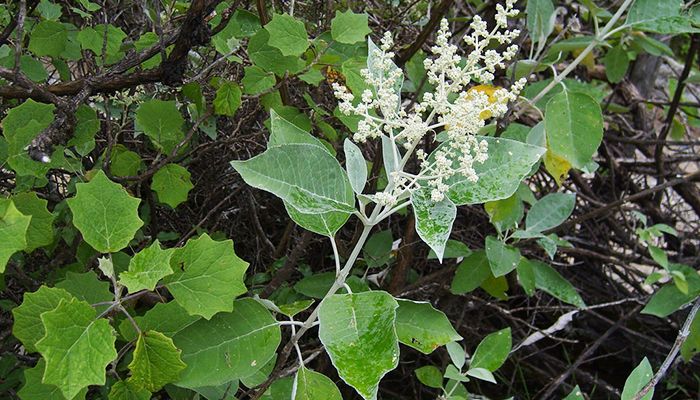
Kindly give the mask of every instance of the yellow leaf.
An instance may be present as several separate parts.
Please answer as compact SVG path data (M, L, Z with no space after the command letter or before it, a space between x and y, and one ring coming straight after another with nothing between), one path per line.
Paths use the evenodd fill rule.
M495 92L501 88L501 87L490 85L478 85L471 88L467 91L467 96L474 92L479 92L487 95L489 103L495 103L497 100L495 96ZM486 110L481 112L480 117L483 120L489 119L492 115L491 111Z
M565 159L551 152L552 151L548 149L544 157L544 161L545 167L548 173L553 176L558 186L561 186L563 180L567 178L569 170L571 169L571 164Z
M594 72L596 66L595 57L593 53L594 52L589 52L584 58L581 63L581 64L585 66L589 74ZM577 49L572 51L574 58L578 57L584 49Z

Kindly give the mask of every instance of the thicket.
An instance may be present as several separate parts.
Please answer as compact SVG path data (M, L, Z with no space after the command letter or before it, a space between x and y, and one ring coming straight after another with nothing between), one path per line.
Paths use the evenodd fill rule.
M700 186L700 70L700 5L678 0L377 1L107 0L9 0L0 13L0 397L27 399L437 399L500 398L531 399L688 399L700 396L697 353L700 349Z

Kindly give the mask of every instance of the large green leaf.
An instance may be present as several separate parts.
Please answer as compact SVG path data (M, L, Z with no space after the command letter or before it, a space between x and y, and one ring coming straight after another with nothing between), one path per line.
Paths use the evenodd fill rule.
M349 9L344 12L336 11L335 16L331 22L331 35L334 40L341 43L352 44L364 41L364 39L371 31L368 26L368 14L356 14L352 12L353 11Z
M143 387L152 392L160 390L165 384L177 381L181 372L186 366L182 361L180 357L181 351L175 347L172 339L157 331L149 330L140 334L136 342L132 362L128 365L131 372L131 376L129 380L139 386Z
M122 186L111 181L100 169L89 183L76 183L76 196L66 200L73 214L73 224L82 234L85 241L102 254L119 251L127 246L143 223L138 214L140 199L130 196Z
M171 257L174 250L170 249L162 250L157 239L152 245L140 251L130 260L128 271L121 272L119 276L121 284L127 287L129 292L133 293L144 289L149 290L153 290L159 280L173 273L170 263Z
M245 94L256 94L267 90L274 87L276 81L273 74L264 70L258 66L245 67L245 74L241 81Z
M285 207L289 215L295 222L304 228L316 233L326 236L333 236L345 223L349 217L348 212L331 211L320 213L304 213L292 206L289 202L285 201ZM292 144L298 144L314 146L323 151L328 153L328 149L319 140L297 126L283 118L273 110L271 110L270 122L271 130L271 134L268 143L268 148Z
M658 317L663 318L671 314L679 309L684 305L693 300L696 296L700 295L700 291L690 291L687 294L680 291L676 285L672 283L670 283L663 286L654 293L646 306L642 309L641 313L646 314L654 315Z
M446 182L450 187L447 195L456 205L475 204L508 198L516 191L520 183L547 149L508 139L488 137L478 137L479 141L484 140L488 143L488 159L483 163L474 163L474 168L478 176L478 180L474 182L459 174L450 178ZM454 167L459 168L459 160L454 160ZM449 143L444 143L438 149L444 146L449 146Z
M231 311L233 306L232 299L246 292L244 277L248 264L235 254L232 240L220 241L215 241L206 234L202 234L199 238L189 240L185 246L174 251L170 263L174 274L166 277L164 281L168 289L179 304L191 315L200 315L207 319L211 319L216 313L223 311Z
M24 215L31 216L31 220L26 235L26 239L27 245L25 251L30 252L38 248L52 244L54 239L53 223L54 219L54 215L48 211L47 207L48 201L43 199L38 198L36 192L32 192L19 193L13 197L13 202L16 208Z
M156 172L152 178L151 189L157 193L159 201L168 205L174 209L181 203L186 201L190 190L194 187L191 181L191 174L187 169L177 164L168 164Z
M31 293L27 292L24 295L22 304L12 310L14 320L13 331L13 335L21 341L28 353L32 353L37 351L35 346L37 341L44 337L45 333L40 317L42 313L53 310L58 306L61 300L70 301L73 297L70 293L62 289L42 286L36 291Z
M439 261L442 262L445 247L450 235L456 216L456 205L447 197L438 202L432 201L430 190L424 189L420 190L416 190L411 193L411 200L415 217L415 225L416 231L421 239L434 251Z
M231 161L232 165L249 185L275 194L301 213L308 214L336 211L348 214L354 211L354 199L352 188L346 174L335 158L326 151L313 144L307 144L296 143L282 145L268 148L264 153L245 161Z
M235 379L250 376L265 365L274 356L281 339L279 325L263 305L251 299L236 300L231 313L219 313L210 320L200 319L179 332L173 337L176 347L182 350L182 359L187 366L176 385L191 388L205 386L213 386L227 383Z
M86 302L90 304L103 303L113 300L114 296L110 291L110 283L104 281L100 281L97 275L94 271L88 271L84 273L77 273L69 271L66 275L65 279L59 282L54 287L64 289L78 299ZM96 307L97 312L101 312L107 308L107 304Z
M486 253L492 273L495 277L504 276L516 268L520 259L520 253L518 249L508 245L493 236L487 236L485 244Z
M364 399L371 400L376 399L379 383L382 377L398 365L399 351L397 335L394 326L398 304L387 292L374 291L351 294L337 294L326 298L319 307L319 337L341 378L360 393Z
M308 36L303 22L287 14L275 14L272 19L265 27L270 36L269 41L269 45L276 48L281 52L283 56L300 56L309 46Z
M329 378L324 375L308 369L302 365L296 373L295 378L296 393L293 400L343 400L340 392L334 382Z
M21 389L17 393L22 400L66 400L66 398L57 386L43 383L42 380L46 364L44 360L40 358L36 365L32 368L26 369L24 372L25 383ZM72 400L79 400L84 399L87 392L87 388L83 388Z
M44 56L59 57L64 50L67 42L68 34L66 27L61 23L53 21L42 21L35 26L30 36L29 50L38 56Z
M46 334L43 338L36 343L36 347L46 361L46 368L42 382L57 386L66 398L71 399L87 386L92 385L103 385L105 381L105 367L118 356L114 346L116 337L107 319L96 318L96 311L88 303L75 299L68 300L61 300L58 306L53 310L42 313L41 318Z
M545 130L549 149L558 156L562 157L575 167L580 169L590 162L593 155L597 150L602 140L603 134L603 121L601 109L599 103L589 95L583 93L564 90L557 94L547 103L545 117Z
M170 154L173 150L184 138L184 130L183 132L184 119L177 108L176 101L150 100L141 103L135 115L135 120L139 127L150 139L157 148L167 154Z
M463 338L455 331L450 322L443 312L435 309L429 302L418 302L409 300L397 299L399 306L396 312L396 331L399 341L408 346L416 349L425 354L429 354L439 347L453 341L458 341Z
M4 272L7 263L11 256L16 252L27 248L27 236L32 217L21 213L15 206L13 201L9 199L0 199L0 273Z
M492 372L498 369L505 361L511 350L512 345L511 332L511 328L507 328L491 333L482 340L475 351L469 369L482 368Z
M553 193L544 197L535 203L527 214L526 221L526 227L528 232L542 232L555 227L564 222L571 214L575 206L576 195L573 193Z
M651 365L646 357L645 357L635 369L630 374L625 383L621 397L621 400L632 400L638 392L650 381L653 375L653 371ZM642 397L642 400L650 400L653 398L654 390L653 387L646 395Z

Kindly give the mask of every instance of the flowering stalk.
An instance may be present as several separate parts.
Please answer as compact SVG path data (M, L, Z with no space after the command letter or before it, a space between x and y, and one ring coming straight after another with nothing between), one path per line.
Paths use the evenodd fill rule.
M374 90L365 89L359 99L344 86L333 83L335 94L340 101L339 108L344 114L362 116L353 139L358 142L384 137L389 139L398 162L390 168L389 184L384 191L367 196L379 205L393 207L409 193L422 188L430 189L432 200L436 202L443 200L448 189L447 179L456 175L462 175L472 182L476 182L478 178L474 169L475 163L483 163L488 157L488 144L476 136L488 119L502 117L507 111L509 102L516 100L526 81L522 79L513 84L510 89L498 88L491 85L496 70L505 68L505 63L513 58L517 52L517 46L510 44L521 32L508 29L508 18L517 16L519 11L513 8L515 0L508 0L505 5L497 5L496 24L492 30L488 30L486 23L476 15L471 24L471 33L463 38L463 43L473 51L464 57L460 56L458 47L450 42L451 34L447 20L442 20L435 44L431 49L434 56L424 61L428 82L435 88L425 93L422 99L410 109L402 108L400 96L403 73L392 61L394 53L389 50L393 47L392 35L385 33L378 48L369 40L368 68L361 70L363 78ZM416 148L425 136L443 129L446 134L440 139L447 143L430 156ZM420 172L412 175L402 170L412 155L420 161ZM508 46L502 51L489 48L495 43ZM401 155L398 148L402 148L406 151Z

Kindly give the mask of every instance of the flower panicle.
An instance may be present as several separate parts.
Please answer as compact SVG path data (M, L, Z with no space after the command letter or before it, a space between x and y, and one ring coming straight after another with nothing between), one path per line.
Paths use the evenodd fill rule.
M475 183L478 179L474 166L488 160L488 143L475 136L490 118L501 118L508 110L508 104L516 99L526 83L525 79L514 82L509 89L492 86L496 70L507 68L505 64L516 56L519 47L511 42L521 34L518 29L509 29L508 20L518 15L519 11L514 8L515 0L506 0L504 4L496 5L495 26L491 30L477 14L472 20L469 33L460 40L469 53L461 56L458 41L453 40L448 21L443 18L437 33L435 43L431 48L432 56L424 60L428 86L420 101L410 104L410 109L403 109L400 96L404 73L393 62L393 40L390 32L384 34L378 47L369 40L368 66L360 72L369 89L365 89L358 98L345 87L337 83L332 85L341 113L362 117L352 138L359 143L386 136L405 149L405 159L414 151L421 165L420 173L414 176L397 170L390 179L389 192L384 192L374 200L390 206L404 192L424 188L430 189L432 201L443 201L449 188L448 180L458 174ZM415 150L419 142L428 134L441 128L445 131L446 141L430 156L419 150ZM493 49L495 43L504 50Z

